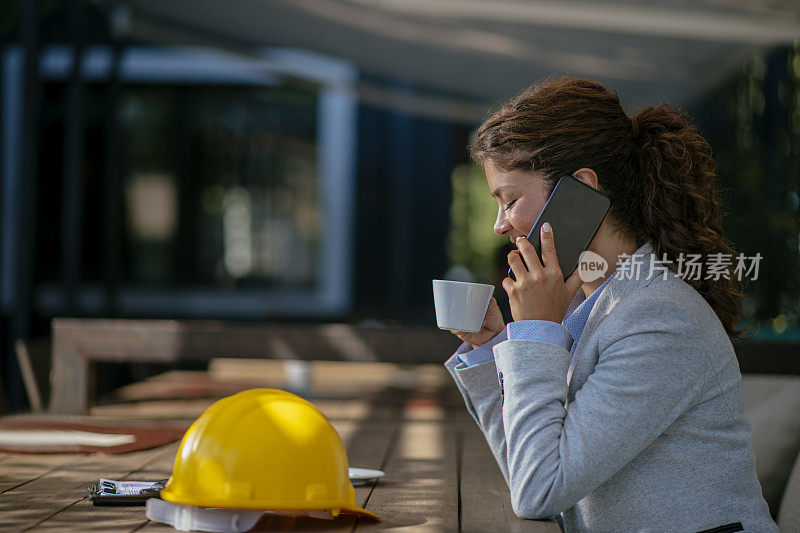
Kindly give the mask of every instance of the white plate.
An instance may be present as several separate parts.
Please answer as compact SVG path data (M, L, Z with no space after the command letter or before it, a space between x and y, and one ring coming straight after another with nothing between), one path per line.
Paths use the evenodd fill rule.
M363 468L349 467L349 477L351 481L363 481L380 478L386 474L383 471Z

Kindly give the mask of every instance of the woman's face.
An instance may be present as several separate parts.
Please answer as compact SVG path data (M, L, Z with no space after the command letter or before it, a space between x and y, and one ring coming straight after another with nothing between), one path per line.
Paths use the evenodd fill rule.
M516 170L506 171L499 169L487 161L484 169L490 191L498 202L498 213L494 226L494 231L497 235L510 238L512 244L517 236L527 236L545 205L548 198L545 181L539 173L525 172Z

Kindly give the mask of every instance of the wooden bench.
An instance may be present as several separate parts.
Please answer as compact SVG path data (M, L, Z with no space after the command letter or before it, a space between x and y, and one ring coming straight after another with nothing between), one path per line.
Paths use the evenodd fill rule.
M97 362L140 363L173 363L181 361L206 361L212 358L230 357L408 363L440 363L458 347L459 340L448 332L425 326L395 326L332 324L248 324L212 321L74 319L60 318L52 321L52 357L50 413L78 414L87 412L93 392L92 365Z

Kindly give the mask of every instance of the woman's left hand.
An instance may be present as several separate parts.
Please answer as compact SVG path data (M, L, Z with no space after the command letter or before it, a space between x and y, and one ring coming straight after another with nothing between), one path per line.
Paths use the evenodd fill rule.
M517 249L508 254L508 261L516 278L506 277L501 284L508 294L513 320L545 320L561 323L568 307L583 282L579 276L579 268L575 269L571 276L565 281L557 259L552 228L547 221L542 227L540 234L542 260L541 262L534 247L524 236L516 239ZM521 260L520 255L524 258L525 264Z

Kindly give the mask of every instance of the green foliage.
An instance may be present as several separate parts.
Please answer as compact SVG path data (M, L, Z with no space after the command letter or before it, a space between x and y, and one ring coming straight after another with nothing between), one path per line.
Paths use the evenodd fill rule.
M447 246L447 254L450 265L462 265L470 271L477 281L492 283L497 250L502 246L502 239L493 232L498 206L490 193L483 170L472 164L463 164L454 168L451 177L452 188L451 223Z
M701 104L716 109L708 138L714 148L721 181L727 192L725 230L737 250L750 257L759 252L762 256L758 280L745 280L746 296L742 303L743 321L756 320L760 325L759 338L800 336L800 196L800 61L800 42L789 48L777 49L752 58L733 79L705 98Z

